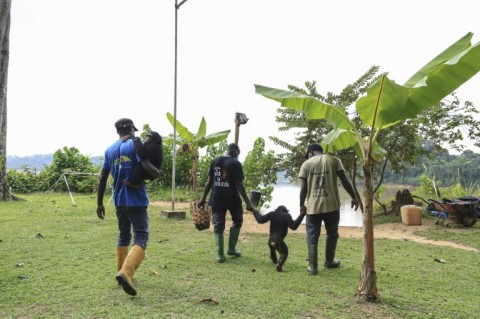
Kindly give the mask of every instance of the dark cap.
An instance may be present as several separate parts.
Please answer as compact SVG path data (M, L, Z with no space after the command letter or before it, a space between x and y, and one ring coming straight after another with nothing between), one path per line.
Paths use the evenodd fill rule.
M127 118L120 118L115 124L116 129L119 130L128 130L132 128L135 130L133 131L138 131L138 130L134 125L132 120Z
M309 145L307 149L307 153L305 154L305 158L309 159L308 158L308 154L311 152L316 151L323 153L323 148L318 144L313 144Z

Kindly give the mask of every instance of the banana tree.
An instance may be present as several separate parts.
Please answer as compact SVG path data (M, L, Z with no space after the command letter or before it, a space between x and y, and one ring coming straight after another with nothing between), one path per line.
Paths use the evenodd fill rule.
M372 174L374 161L382 157L384 153L383 149L376 142L378 134L381 130L405 120L415 117L423 111L437 104L444 98L480 71L480 43L471 44L473 33L468 33L416 72L404 85L397 84L384 75L367 89L366 95L360 97L354 104L362 122L361 129L366 128L369 133L363 136L342 108L321 102L313 97L279 89L271 88L255 84L256 93L281 103L282 107L303 111L308 119L326 119L334 128L327 134L321 144L326 152L334 153L342 149L353 148L361 161L363 167L364 179L363 197L364 205L362 210L363 218L363 258L358 295L369 302L377 299L376 274L374 264L373 202Z
M179 151L190 153L193 161L192 174L192 186L194 191L198 191L198 169L199 149L208 146L218 143L227 139L230 132L229 130L218 132L208 135L206 135L207 125L203 116L196 135L191 132L176 119L176 128L179 135L178 141L182 145ZM167 112L167 118L173 127L175 122L173 115ZM171 136L164 138L164 143L173 143L173 137Z

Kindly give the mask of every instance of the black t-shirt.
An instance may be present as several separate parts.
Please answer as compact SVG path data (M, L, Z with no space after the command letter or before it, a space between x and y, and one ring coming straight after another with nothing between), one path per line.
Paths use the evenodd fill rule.
M209 204L211 206L227 206L231 201L240 199L237 183L243 181L244 178L242 165L236 157L222 156L212 160L209 171L209 175L212 181L212 191Z

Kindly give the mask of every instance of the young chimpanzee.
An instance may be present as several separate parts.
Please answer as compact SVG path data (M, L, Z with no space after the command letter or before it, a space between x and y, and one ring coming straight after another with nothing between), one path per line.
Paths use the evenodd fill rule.
M260 215L259 213L254 211L254 216L258 223L262 224L270 221L270 233L268 243L270 250L270 258L276 265L276 270L280 272L282 271L282 267L288 256L288 248L284 240L288 232L288 228L295 230L299 227L306 213L302 213L294 220L285 206L281 205L274 210L264 215ZM276 251L278 251L281 256L277 259Z
M147 171L140 165L136 165L129 180L126 179L122 181L128 186L136 188L140 187L141 182L145 180L153 180L159 176L160 168L163 163L163 143L162 138L158 132L151 131L147 133L143 142L139 137L134 137L134 146L136 153L141 159L143 161L147 161L151 164L149 170Z

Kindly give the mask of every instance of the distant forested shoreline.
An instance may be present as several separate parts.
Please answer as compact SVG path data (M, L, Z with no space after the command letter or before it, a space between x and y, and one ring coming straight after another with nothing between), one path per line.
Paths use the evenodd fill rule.
M16 170L23 170L26 166L30 169L38 172L42 170L47 166L51 165L53 162L53 154L43 154L41 155L17 156L7 156L7 170L11 169ZM94 157L90 157L91 162L95 165L100 163L101 159L99 155Z
M426 175L434 179L442 186L450 186L459 183L465 185L473 185L480 179L480 154L467 150L459 155L452 155L447 153L437 155L433 160L426 157L420 157L416 165L408 167L403 173L395 174L391 172L388 168L386 169L383 182L390 184L397 184L418 186L420 181L420 175ZM7 156L7 170L11 169L20 171L27 167L32 170L39 172L47 166L51 165L53 161L53 154L45 154L43 155L17 156ZM92 164L97 165L102 161L100 156L90 157ZM284 178L283 174L280 171L278 182L284 184L290 181Z

